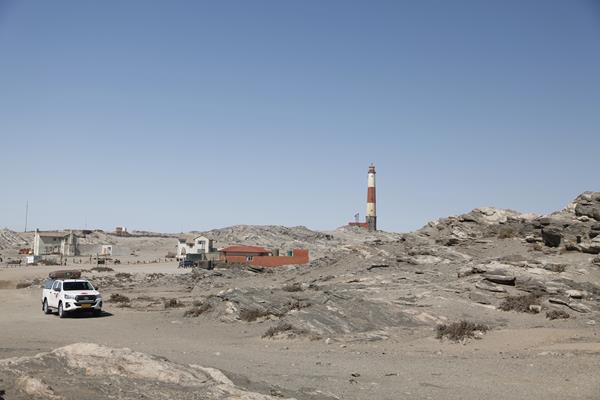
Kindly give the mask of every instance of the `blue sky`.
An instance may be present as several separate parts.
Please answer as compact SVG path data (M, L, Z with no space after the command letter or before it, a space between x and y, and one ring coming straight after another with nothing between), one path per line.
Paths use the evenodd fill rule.
M346 223L358 211L364 217L367 166L374 161L378 171L378 219L382 230L411 231L436 218L464 212L479 206L494 206L543 213L559 209L583 190L599 190L598 157L600 146L600 4L594 0L420 1L123 1L117 2L0 0L0 226L23 230L25 201L30 203L29 228L91 227L109 229L117 225L159 231L202 230L234 224L305 225L314 229L332 229Z

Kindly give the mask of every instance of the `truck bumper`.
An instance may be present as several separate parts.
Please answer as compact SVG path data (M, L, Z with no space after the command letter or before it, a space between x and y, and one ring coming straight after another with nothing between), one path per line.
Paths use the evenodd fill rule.
M66 301L63 310L67 312L86 311L93 311L97 312L101 311L102 307L102 301L98 301L94 303L78 303L74 301Z

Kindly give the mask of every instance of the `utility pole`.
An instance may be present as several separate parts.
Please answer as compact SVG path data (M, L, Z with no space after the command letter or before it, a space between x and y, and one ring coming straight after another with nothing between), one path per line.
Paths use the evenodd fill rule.
M25 233L27 232L28 218L28 201L26 201L26 205L25 222L25 227L24 231Z

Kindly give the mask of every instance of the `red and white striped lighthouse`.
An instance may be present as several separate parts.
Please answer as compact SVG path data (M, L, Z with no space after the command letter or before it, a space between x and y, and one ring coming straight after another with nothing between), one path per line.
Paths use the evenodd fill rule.
M366 221L367 227L369 231L373 231L377 230L376 203L375 174L376 176L375 165L371 164L368 171L368 191L367 202Z

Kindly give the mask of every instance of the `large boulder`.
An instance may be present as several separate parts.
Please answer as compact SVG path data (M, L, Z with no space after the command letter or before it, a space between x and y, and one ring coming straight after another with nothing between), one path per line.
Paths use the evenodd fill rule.
M546 246L551 247L559 247L561 243L562 239L562 235L561 231L558 227L554 226L543 227L541 232L543 241Z

